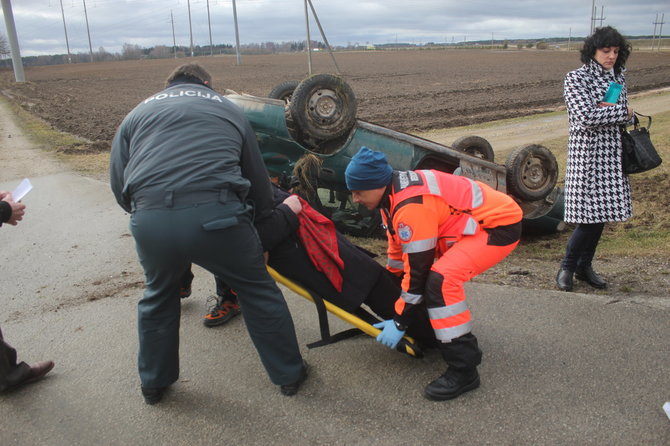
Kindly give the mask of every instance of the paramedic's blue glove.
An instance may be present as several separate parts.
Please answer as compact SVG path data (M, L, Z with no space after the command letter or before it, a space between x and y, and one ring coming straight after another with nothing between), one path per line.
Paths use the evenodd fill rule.
M382 329L382 331L376 338L377 341L391 348L395 348L405 333L405 330L399 329L394 320L387 320L374 324L373 327L380 329Z

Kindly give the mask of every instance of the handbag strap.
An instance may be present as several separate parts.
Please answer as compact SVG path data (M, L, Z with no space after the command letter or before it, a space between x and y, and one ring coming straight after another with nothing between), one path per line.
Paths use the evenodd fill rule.
M635 129L638 129L640 125L639 119L637 119L637 116L648 118L648 124L646 128L650 129L652 122L652 117L650 116L641 114L635 111L634 110L634 115L635 119L634 126Z

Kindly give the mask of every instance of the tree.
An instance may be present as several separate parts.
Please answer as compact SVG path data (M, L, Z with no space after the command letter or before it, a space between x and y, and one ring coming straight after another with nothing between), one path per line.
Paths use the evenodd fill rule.
M122 49L122 59L140 59L143 54L143 49L138 45L130 44L125 42Z
M162 58L166 58L173 57L173 49L163 45L158 45L151 49L149 53L149 57L155 59Z
M0 57L4 58L8 56L12 53L11 52L8 42L5 36L1 34L0 35Z

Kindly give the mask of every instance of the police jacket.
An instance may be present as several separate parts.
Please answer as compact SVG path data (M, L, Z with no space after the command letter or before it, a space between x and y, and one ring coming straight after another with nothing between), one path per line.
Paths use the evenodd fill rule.
M177 83L144 100L127 115L120 125L113 140L110 162L110 177L111 187L118 203L128 212L167 206L183 197L193 203L211 201L219 194L223 200L252 200L255 205L258 218L272 210L272 193L268 176L252 129L241 109L207 86L193 83Z

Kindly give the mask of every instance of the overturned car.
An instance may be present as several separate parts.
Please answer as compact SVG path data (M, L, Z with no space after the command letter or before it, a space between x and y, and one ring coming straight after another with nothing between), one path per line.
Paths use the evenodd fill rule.
M354 154L363 146L385 153L391 166L397 170L433 169L465 176L485 183L512 196L524 210L524 220L534 220L549 214L562 196L556 186L558 167L555 157L548 149L540 145L532 144L514 149L503 166L494 162L494 152L488 141L478 136L463 136L448 146L357 119L356 98L350 86L340 77L328 74L316 74L300 82L290 81L280 84L271 91L268 97L259 97L227 91L225 97L243 109L256 134L261 151L266 155L286 158L291 167L308 153L319 159L318 167L302 177L316 193L317 206L328 214L342 232L360 236L380 235L379 216L353 203L344 179L344 171Z

